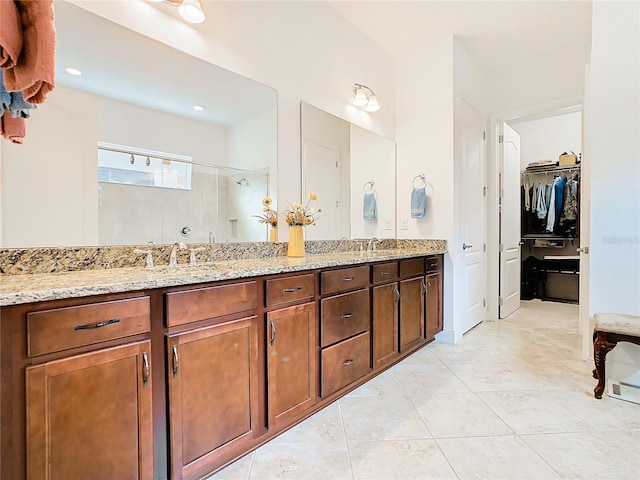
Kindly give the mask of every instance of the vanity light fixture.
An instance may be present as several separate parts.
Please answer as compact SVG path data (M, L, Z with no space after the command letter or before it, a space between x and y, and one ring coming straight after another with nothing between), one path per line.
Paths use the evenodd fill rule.
M65 67L65 71L71 75L77 76L81 76L82 74L82 72L78 69L71 67L67 67L66 69Z
M178 7L178 12L183 19L191 23L198 24L204 22L205 18L205 14L200 2L200 0L148 0L152 2L159 3L166 2Z
M380 106L378 102L375 94L372 89L362 84L354 83L354 97L352 103L357 106L362 107L369 112L375 112L379 110Z

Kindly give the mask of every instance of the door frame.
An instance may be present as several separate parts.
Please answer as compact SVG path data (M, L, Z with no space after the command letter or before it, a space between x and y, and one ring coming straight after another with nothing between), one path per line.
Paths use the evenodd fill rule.
M500 124L515 120L545 118L552 116L553 111L566 110L566 114L576 110L584 113L584 97L571 97L557 102L535 105L530 107L501 112L490 116L487 143L488 153L486 157L486 174L488 186L487 199L487 295L487 321L499 321L499 242L500 234L499 211L499 180L500 170L498 137ZM583 139L585 135L584 128L580 134Z

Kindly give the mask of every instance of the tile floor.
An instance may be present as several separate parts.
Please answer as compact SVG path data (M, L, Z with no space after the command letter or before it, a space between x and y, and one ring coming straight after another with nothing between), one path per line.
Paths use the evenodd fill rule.
M507 319L497 322L485 322L466 334L459 344L432 343L353 392L208 479L213 480L251 480L274 479L309 480L472 479L552 479L556 478L613 479L636 479L640 470L640 405L604 396L600 401L593 397L594 380L591 376L592 363L581 361L581 342L578 332L578 306L533 300L523 303L521 308Z

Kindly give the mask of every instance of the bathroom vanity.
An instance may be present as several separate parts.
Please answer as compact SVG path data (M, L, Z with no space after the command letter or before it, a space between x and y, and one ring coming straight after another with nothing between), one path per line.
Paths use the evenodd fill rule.
M85 478L195 479L219 469L341 397L432 340L442 328L443 249L398 249L369 254L347 252L294 259L286 257L220 262L212 266L145 269L141 267L42 275L4 276L0 292L1 376L1 477L14 479Z

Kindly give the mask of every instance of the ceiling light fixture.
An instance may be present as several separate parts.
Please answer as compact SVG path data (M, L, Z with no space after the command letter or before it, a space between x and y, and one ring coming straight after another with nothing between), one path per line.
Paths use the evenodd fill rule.
M375 112L380 109L380 105L377 100L377 98L372 89L362 84L354 83L354 97L352 103L357 106L362 107L368 112Z
M191 23L198 24L204 22L205 18L205 14L200 2L200 0L148 0L152 2L157 3L166 2L178 7L178 12L183 19Z
M82 72L78 69L71 67L67 67L66 69L65 67L65 71L71 75L77 76L81 76L82 74Z

